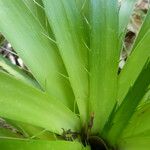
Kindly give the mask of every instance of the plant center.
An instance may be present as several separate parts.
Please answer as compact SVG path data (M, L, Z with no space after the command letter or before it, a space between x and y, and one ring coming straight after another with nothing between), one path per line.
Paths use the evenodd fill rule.
M97 136L91 136L90 138L89 136L88 142L91 147L91 150L108 150L107 146L103 140Z

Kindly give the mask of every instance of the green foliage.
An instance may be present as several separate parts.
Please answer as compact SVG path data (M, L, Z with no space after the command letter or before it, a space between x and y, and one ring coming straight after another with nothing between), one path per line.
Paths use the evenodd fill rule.
M90 78L90 92L89 90L90 95L89 104L90 112L94 112L95 116L94 121L93 132L97 133L98 132L102 130L116 102L117 90L117 83L118 61L119 57L118 42L118 12L117 1L115 0L108 0L107 2L104 0L98 1L100 0L92 0L91 3L91 38L90 36L91 42L91 50L89 54L89 58ZM112 20L113 17L113 22Z
M74 142L57 141L41 141L35 140L37 141L32 140L28 141L30 140L25 140L11 139L13 140L7 139L1 139L0 141L0 145L2 149L14 150L14 149L18 150L22 149L23 150L31 150L35 149L40 150L42 149L47 150L53 149L57 150L61 150L59 149L61 148L65 150L67 149L68 150L87 150L90 148L86 147L88 148L83 148L83 147L80 143Z
M148 62L143 69L139 75L139 76L133 85L134 86L131 86L127 94L122 103L115 113L114 114L110 119L107 125L105 130L107 130L105 134L106 134L106 138L110 141L108 142L115 144L117 139L119 139L120 135L125 127L129 124L128 123L139 103L142 99L145 93L147 92L149 83L150 83L150 77L149 79L150 71L150 62ZM140 88L140 92L139 90Z
M144 65L149 57L150 57L150 53L149 51L150 47L149 43L150 35L149 27L150 23L150 11L149 11L145 20L143 24L143 25L140 30L139 35L136 39L136 40L133 46L132 52L123 69L119 76L118 84L119 88L118 93L118 104L120 104L123 100L124 96L127 94L128 90L134 83L142 69L143 69ZM131 73L130 75L128 74Z
M148 150L150 146L150 126L149 128L150 103L142 100L147 93L150 82L150 64L149 60L150 52L150 9L131 48L131 52L121 73L118 75L119 58L124 44L124 40L128 23L132 14L136 0L122 0L120 7L116 0L14 0L0 0L0 31L3 35L0 39L0 45L3 41L3 36L10 42L17 55L21 58L27 67L28 71L12 63L4 57L0 56L0 117L5 118L6 121L20 132L12 132L12 130L4 128L0 126L0 148L7 150L30 150L34 149L41 150L57 150L61 149L68 150L90 150L92 147L105 146L110 150L114 149L121 150Z

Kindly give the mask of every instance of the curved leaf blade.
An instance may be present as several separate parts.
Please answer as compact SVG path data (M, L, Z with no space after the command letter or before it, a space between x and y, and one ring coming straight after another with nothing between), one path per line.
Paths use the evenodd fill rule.
M89 150L89 148L84 148L83 145L77 142L58 141L48 141L32 140L26 140L10 139L0 139L0 146L2 149L9 150L7 149L12 150L34 150L32 149L40 150L44 149L45 150L61 150L59 149L66 150Z
M57 99L54 99L49 96L45 93L32 87L8 75L4 73L0 72L0 89L1 93L0 100L0 116L10 119L18 121L27 123L44 128L55 133L61 134L62 132L62 128L66 129L70 129L75 131L79 131L80 129L80 121L78 117L66 107L60 103Z
M94 122L92 130L96 133L101 132L116 102L117 88L117 80L118 62L120 53L118 49L118 2L115 0L92 0L90 1L91 9L91 49L89 58L90 60L90 94L89 107L91 113L94 113Z
M56 38L56 41L59 48L60 53L64 62L66 69L68 73L70 82L74 92L75 98L76 99L80 114L82 122L84 123L87 121L88 107L88 75L87 71L88 67L88 60L87 49L85 45L84 44L84 40L85 36L83 31L84 27L82 21L81 15L77 7L75 0L68 1L64 0L43 0L44 6L45 6L45 10L49 20L50 25Z
M137 79L133 85L129 90L124 100L120 106L116 111L110 120L107 124L106 128L105 132L106 131L105 135L107 140L114 145L118 139L119 139L125 128L129 123L129 122L135 111L138 105L142 99L148 89L148 87L150 83L150 77L149 79L150 73L150 62L147 62L145 66L141 72Z
M150 146L150 136L148 137L138 137L128 138L121 141L123 142L120 142L118 148L121 150L149 150Z
M132 52L127 60L127 61L124 67L119 76L118 83L118 102L119 106L121 104L131 85L133 85L138 76L147 60L150 56L150 43L149 45L150 37L150 17L150 10L149 12L142 27L138 37L137 38L135 42L135 46L133 46Z
M25 72L26 71L22 69L17 66L14 65L8 60L2 56L0 56L0 66L2 69L3 70L9 74L16 77L16 78L21 80L22 81L35 87L41 89L40 85L39 85L35 79L33 77L29 76L27 71Z
M39 23L37 19L36 19L28 8L23 1L24 0L0 0L0 20L5 20L0 23L0 31L12 45L15 50L18 54L23 60L25 64L29 69L40 84L42 88L46 91L52 96L56 97L70 108L72 109L73 102L74 98L74 96L70 87L68 80L63 77L67 74L66 73L62 60L55 45L46 37L47 33L44 29ZM61 75L62 73L64 76ZM5 19L8 18L10 19Z
M22 136L9 130L10 129L2 128L0 126L0 139L3 138L13 138L11 137L16 138L22 138Z
M150 25L150 9L149 9L143 23L137 37L134 44L133 49L134 50L139 43L147 33L148 31L149 33Z
M136 137L140 136L141 137L146 136L150 136L150 120L149 116L150 112L150 103L146 103L146 104L141 106L134 114L129 123L129 124L125 130L122 135L122 139L127 138L133 137L137 136Z

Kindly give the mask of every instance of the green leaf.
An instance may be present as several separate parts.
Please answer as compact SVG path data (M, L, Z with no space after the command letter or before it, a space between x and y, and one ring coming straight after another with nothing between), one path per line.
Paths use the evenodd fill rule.
M4 69L4 71L18 79L19 79L26 83L38 88L41 89L40 85L36 82L38 81L35 81L35 79L29 75L30 73L22 69L17 66L13 65L10 61L2 56L0 56L0 69L1 67L3 71Z
M90 41L89 37L90 39L89 32L91 27L89 21L90 20L89 17L89 11L90 13L89 8L90 0L75 0L80 13L81 14L83 19L82 19L84 26L85 37L85 41L84 42L86 43L84 43L89 50L90 48L89 49L90 46Z
M34 16L40 23L44 28L45 30L49 32L51 31L47 18L45 13L43 4L42 0L23 0L25 4L26 4L28 8L32 13ZM53 33L49 34L52 35L52 34Z
M48 23L47 25L48 21L44 10L44 8L42 0L34 0L34 2L36 6L36 13L37 17L39 20L41 24L45 29L47 32L48 30Z
M121 150L149 150L150 146L150 137L132 137L134 138L129 138L122 140L119 144L118 148Z
M75 0L78 8L80 12L83 16L83 17L89 17L89 4L90 0ZM85 18L82 19L84 20ZM84 25L84 27L85 27L85 26Z
M47 33L44 29L39 23L39 21L35 18L22 0L0 0L0 20L5 20L0 23L0 31L12 45L15 50L18 54L23 60L25 64L33 74L44 90L45 90L52 96L56 97L66 105L70 108L72 109L74 97L72 90L68 81L64 76L66 75L62 60L59 55L56 46L46 37ZM5 18L10 18L8 19Z
M31 125L30 124L20 123L16 122L19 124L17 124L24 132L25 135L26 133L26 138L33 139L50 140L56 140L56 136L55 133L50 132L45 129Z
M1 93L0 102L0 116L6 118L31 124L37 126L42 127L46 129L55 133L61 134L62 132L62 128L66 129L70 129L75 131L79 131L80 127L80 121L78 117L66 107L63 105L56 99L51 98L50 96L45 93L38 90L18 80L17 80L6 74L1 72L0 75L0 89Z
M27 6L28 8L32 13L36 18L37 16L37 7L34 1L32 0L22 0ZM37 17L37 19L38 19L38 18Z
M40 127L34 126L30 124L25 123L12 120L8 119L5 118L5 121L18 131L24 138L35 139L50 140L56 140L56 138L55 133L50 132L47 130Z
M16 133L14 133L8 129L4 128L1 128L0 126L0 141L2 137L3 138L8 138L12 137L15 138L19 138L20 137L21 139L21 135L20 135Z
M116 111L110 120L107 124L106 128L105 129L106 132L105 133L106 139L113 145L115 145L117 140L118 140L122 133L124 129L129 123L129 122L137 107L139 103L142 99L146 92L150 83L150 77L149 79L150 73L150 62L148 62L143 69L135 82L130 88L124 100L120 106Z
M127 60L127 61L124 67L119 76L118 87L119 87L118 94L118 102L119 106L121 104L131 85L133 85L138 76L142 69L145 63L150 56L150 43L149 45L150 37L150 33L149 26L150 28L149 24L150 16L150 10L145 20L145 22L142 27L138 37L137 38L136 42L135 40L135 45L136 45L132 51L132 52Z
M140 42L142 42L143 39L149 31L150 29L150 9L149 9L143 23L137 37L133 46L133 50L137 47Z
M89 150L89 147L85 148L84 149L83 145L77 142L58 141L48 141L32 140L26 140L10 139L0 139L0 145L1 149L10 150L36 150L34 149L39 150L61 150L59 149L64 150Z
M19 138L23 138L24 137L21 133L20 131L19 133L19 130L11 124L7 122L7 121L2 118L0 118L0 138L6 138L10 137Z
M68 73L70 82L73 89L78 106L81 118L81 119L84 123L87 119L88 109L87 111L88 103L88 75L87 70L88 65L87 61L88 61L87 53L87 49L85 45L84 44L85 35L84 34L84 27L82 22L82 18L76 4L75 0L68 1L64 0L43 0L43 1L50 25L51 26L54 33L59 50L62 57Z
M137 136L135 137L141 136L139 137L143 136L141 137L146 136L150 136L150 116L149 118L150 110L150 103L146 103L146 104L141 106L134 114L129 123L127 127L123 133L122 136L122 138L134 137Z
M90 100L89 104L91 113L94 113L94 122L93 131L91 131L96 133L100 131L101 132L116 102L117 82L118 60L119 60L118 39L118 2L115 0L91 0L91 40L90 63Z

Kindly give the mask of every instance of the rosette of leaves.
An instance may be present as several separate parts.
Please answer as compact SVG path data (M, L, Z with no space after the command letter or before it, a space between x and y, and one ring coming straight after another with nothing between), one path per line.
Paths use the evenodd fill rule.
M149 150L150 144L150 109L149 96L150 74L150 64L149 60L150 52L150 12L149 10L132 46L131 51L125 65L119 74L118 72L119 60L124 44L124 40L127 30L127 26L134 8L136 0L123 0L120 5L117 0L0 0L0 31L5 38L10 42L18 56L22 59L28 69L27 71L17 66L11 64L11 62L1 56L0 61L0 117L4 118L9 125L0 127L0 148L4 150L30 150L34 149L41 150L80 150L85 149L90 150Z

